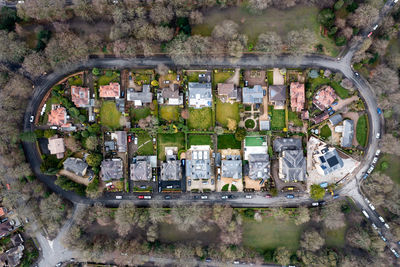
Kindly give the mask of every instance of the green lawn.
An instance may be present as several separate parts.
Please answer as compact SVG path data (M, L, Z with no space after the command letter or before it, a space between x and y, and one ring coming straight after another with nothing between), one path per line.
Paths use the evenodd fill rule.
M113 71L112 76L109 77L104 74L105 75L100 76L98 80L98 84L99 86L103 85L107 85L111 83L112 82L119 82L119 77L118 73L114 72Z
M368 131L367 118L368 120L367 115L363 114L365 115L360 116L357 122L356 129L356 135L357 141L361 147L362 146L365 147L367 141Z
M273 71L267 71L267 77L268 83L269 85L273 85Z
M344 247L346 242L345 237L347 226L334 230L326 230L326 246L332 248L340 248Z
M100 113L101 124L110 128L113 129L120 127L120 121L121 113L117 110L115 102L111 101L103 101L101 108Z
M193 134L189 134L188 137L188 147L189 147L193 145L208 145L212 146L212 144L211 135L205 135Z
M231 70L222 71L220 70L216 73L215 71L214 73L214 77L213 82L215 85L219 83L223 83L228 79L233 76L235 72Z
M202 109L189 108L189 116L188 121L187 119L189 129L207 130L209 128L213 126L212 113L212 109L210 108L200 108Z
M314 79L309 79L310 85L310 87L313 92L322 85L330 85L335 91L338 96L343 99L347 98L350 96L348 90L344 88L337 82L324 77L318 76L320 77L318 77Z
M298 113L296 112L294 112L290 110L288 112L288 117L289 121L294 123L295 126L301 127L303 126L303 122L299 117Z
M236 140L234 135L232 134L228 134L226 135L218 135L218 143L217 145L218 149L226 149L230 148L233 149L241 149L241 142Z
M199 74L204 74L205 72L192 71L187 73L188 78L188 82L199 82Z
M271 113L271 129L274 130L281 130L286 127L285 120L285 111L284 109L280 110L278 109L274 109L272 106Z
M257 222L244 217L243 224L243 242L244 246L254 248L262 251L265 250L272 250L283 246L287 248L292 252L295 252L299 246L299 241L303 228L300 224L299 226L295 224L293 219L286 220L282 220L276 219L272 217L263 218L262 222Z
M154 155L154 150L151 136L147 133L139 133L138 136L138 147L140 147L137 152L138 155ZM143 144L145 145L142 145Z
M83 85L83 83L82 79L80 75L75 76L71 77L68 80L68 81L70 85L81 86Z
M245 146L262 146L265 141L265 137L259 136L247 136L245 139Z
M172 121L178 121L179 119L180 108L178 106L174 106L169 105L165 106L160 106L159 110L160 118L167 121L171 122Z
M331 131L328 125L324 125L321 129L320 132L320 136L326 139L330 137L331 135Z
M228 119L232 119L237 121L238 123L240 119L239 114L239 103L236 102L232 104L230 103L224 103L217 98L216 103L216 118L217 122L221 124L223 127L227 127L228 121Z
M131 108L130 111L130 115L131 119L133 122L137 122L141 119L145 118L151 114L151 112L150 108L146 107L141 107L143 108Z
M382 172L387 175L396 183L400 185L400 166L399 161L400 163L400 156L399 156L392 154L383 154L380 158L376 166L376 171L378 171Z
M185 147L185 137L183 133L178 133L174 134L158 134L157 143L157 147L158 159L164 161L165 159L165 147L178 147L178 151L184 149Z

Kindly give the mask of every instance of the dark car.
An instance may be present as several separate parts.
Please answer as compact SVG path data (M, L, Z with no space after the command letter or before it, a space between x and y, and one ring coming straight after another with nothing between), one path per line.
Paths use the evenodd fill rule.
M213 260L210 258L206 258L205 261L207 262L211 262Z
M195 195L194 194L193 199L199 199L201 197L199 195Z
M286 198L291 199L295 198L294 197L294 195L293 194L290 194L286 195Z
M324 201L319 201L319 205L321 206L326 204L326 202Z
M121 98L124 98L125 92L123 91L121 91Z

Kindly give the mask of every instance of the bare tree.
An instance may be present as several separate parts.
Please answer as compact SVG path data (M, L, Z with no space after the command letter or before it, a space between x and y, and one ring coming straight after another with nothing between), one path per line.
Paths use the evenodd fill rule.
M282 41L279 35L274 32L266 32L268 33L263 33L258 36L258 41L255 48L256 50L269 53L277 54L281 52L282 48Z
M204 20L203 14L199 11L195 10L191 12L189 18L190 24L194 25L198 24L202 24Z
M167 7L161 4L156 4L151 7L150 13L149 15L151 20L154 24L169 23L173 17L174 14L171 8L172 7Z
M353 26L361 28L366 28L368 27L378 18L379 14L379 10L368 4L360 4L360 5L353 14L350 15L350 21Z
M22 61L24 57L28 52L29 51L25 43L22 42L17 39L17 35L13 32L8 33L7 31L1 30L0 33L0 61L6 62L17 63Z
M123 201L125 202L121 202L116 213L115 214L115 221L117 225L117 230L120 236L126 236L132 228L137 222L138 221L138 217L136 213L137 212L135 207L133 203L128 201Z
M249 0L248 3L251 11L255 13L260 13L261 11L266 9L271 5L272 1L273 0Z
M340 203L336 202L326 205L322 211L322 215L324 223L325 226L330 229L337 229L345 226L344 215L341 211L340 207Z
M313 48L316 42L316 39L315 34L308 29L305 29L301 31L290 31L287 36L287 38L288 50L293 53L296 53L301 54L313 51Z
M302 234L302 238L300 243L302 248L306 250L314 252L318 250L324 245L325 241L321 236L316 230L310 230L308 231L307 231Z
M214 28L212 32L212 37L218 39L229 40L236 39L238 36L238 24L237 24L233 21L229 20L225 20L221 23L216 25Z
M26 56L22 65L23 69L32 75L32 76L37 77L50 70L49 62L45 56L42 52L35 52Z
M371 244L371 240L368 234L363 228L359 227L355 227L353 226L347 231L346 235L346 239L349 245L359 248L367 250L369 249Z
M295 221L296 226L297 225L300 225L308 222L310 219L309 209L305 207L299 207L298 210L299 214Z
M74 0L73 3L73 8L75 15L80 17L87 21L93 21L95 16L95 12L94 11L90 0Z
M278 264L287 266L290 262L290 257L291 255L289 251L286 247L279 247L275 250L275 254L274 255L276 260Z
M67 18L66 12L64 7L65 1L61 0L30 0L18 5L17 6L17 11L19 16L25 18L33 18L39 20L50 20L48 21L57 20L63 20Z
M371 74L369 80L374 89L374 90L377 94L377 95L393 93L399 89L399 78L396 71L395 71L383 64L379 64Z

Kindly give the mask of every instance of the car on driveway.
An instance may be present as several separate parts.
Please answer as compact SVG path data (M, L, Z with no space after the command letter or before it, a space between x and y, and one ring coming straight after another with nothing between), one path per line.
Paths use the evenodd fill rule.
M376 139L380 139L380 134L379 131L376 135Z
M208 196L204 195L203 196L202 194L201 199L205 200L203 199L208 199Z
M286 198L291 199L295 198L294 197L294 195L293 194L290 194L286 195Z

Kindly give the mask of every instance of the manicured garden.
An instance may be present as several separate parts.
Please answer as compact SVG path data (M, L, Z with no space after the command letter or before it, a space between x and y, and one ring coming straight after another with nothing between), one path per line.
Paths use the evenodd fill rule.
M192 134L191 134L189 134L188 137L188 148L193 145L208 145L212 146L212 144L211 135Z
M212 112L212 108L200 108L202 109L189 108L189 117L187 121L189 129L206 130L213 126Z
M151 136L147 133L140 133L137 135L138 139L138 147L137 154L140 155L154 155L154 150Z
M329 138L331 135L332 134L330 129L328 125L324 125L321 129L320 132L320 136L325 139Z
M218 135L218 143L217 145L218 149L229 149L227 148L236 149L241 149L241 142L236 140L234 135L232 134L227 134L225 135Z
M367 115L363 114L365 115L360 116L357 122L356 129L356 138L359 145L365 147L365 146L367 142L368 132L368 128L367 119L368 121Z
M271 112L271 129L274 130L281 130L286 127L285 120L285 110L283 109L274 109L274 108L270 106L269 108Z
M254 120L252 119L247 119L245 122L245 127L248 129L253 129L255 126L256 125Z
M113 129L120 127L120 121L121 113L117 110L115 102L111 101L103 101L102 106L101 104L100 116L101 124L110 128Z
M98 79L98 84L99 86L111 84L109 83L113 82L119 82L119 73L118 73L114 71L107 70L104 75L100 76Z
M178 147L178 151L183 150L185 147L185 137L183 133L178 133L174 134L158 134L157 143L157 153L158 159L164 161L165 159L165 147Z
M228 123L228 119L232 119L236 121L238 123L240 119L239 114L239 103L232 103L234 104L228 103L224 103L220 100L217 97L216 102L216 118L217 122L221 124L223 127L227 127Z
M167 105L165 106L160 106L159 110L160 116L160 118L164 120L169 122L173 121L177 121L179 120L179 116L180 108L177 106Z

